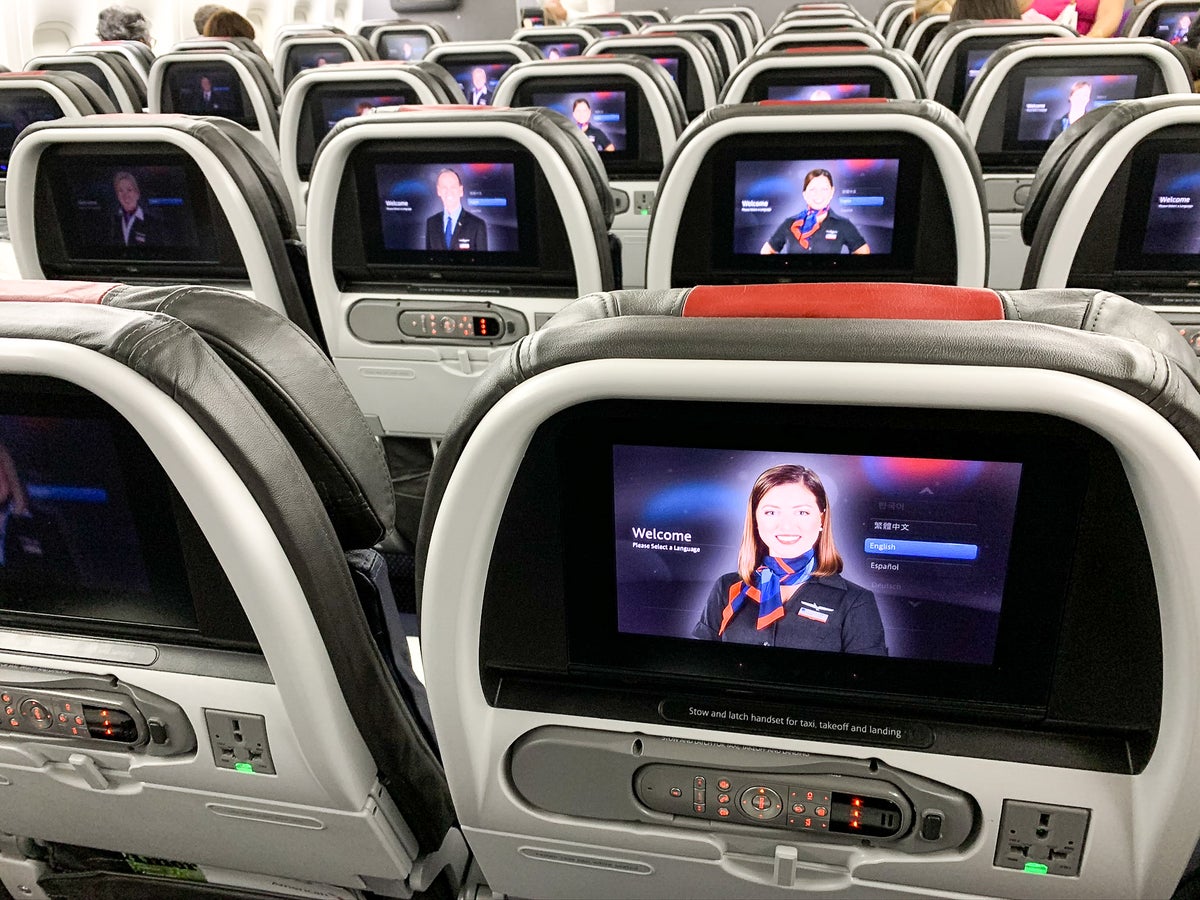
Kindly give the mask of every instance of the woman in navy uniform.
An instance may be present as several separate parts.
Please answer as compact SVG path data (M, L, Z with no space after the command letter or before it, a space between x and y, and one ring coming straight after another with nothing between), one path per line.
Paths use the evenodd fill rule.
M883 626L872 592L841 577L843 562L835 547L826 492L818 474L805 466L780 464L761 473L749 495L737 571L720 576L712 590L692 636L702 639L800 649L875 655L888 655Z
M784 221L758 251L764 255L784 253L793 254L815 253L826 254L840 254L844 247L849 253L863 255L871 253L869 245L851 221L834 213L830 207L835 193L832 174L827 169L814 169L807 173L803 182L803 195L807 204L804 211Z

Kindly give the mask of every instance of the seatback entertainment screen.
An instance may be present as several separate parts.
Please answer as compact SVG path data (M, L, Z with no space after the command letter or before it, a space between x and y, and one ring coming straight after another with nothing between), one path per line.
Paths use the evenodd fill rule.
M385 59L403 61L420 61L429 49L429 40L426 35L415 33L394 33L383 35L381 43L381 56Z
M612 447L617 630L626 634L990 666L994 660L1023 464L974 460L795 453L617 444Z
M217 116L234 120L249 127L258 125L252 114L247 118L241 82L233 69L224 65L198 66L194 64L174 64L167 68L166 85L173 111L188 115Z
M145 165L125 165L103 161L78 159L62 166L53 185L56 212L67 259L110 261L129 259L177 261L217 261L217 253L211 227L212 215L207 193L196 185L183 164Z
M110 425L104 420L0 414L0 615L46 615L192 629L197 625L190 599L174 590L157 590L146 557L161 549L143 540L129 492L130 460L118 451ZM139 498L140 507L159 503L155 498Z
M1192 269L1200 258L1200 218L1197 214L1200 202L1200 153L1164 153L1159 156L1155 172L1143 240L1142 253L1148 256L1180 256L1193 258Z
M678 82L679 76L680 59L677 57L660 56L662 57L652 57L652 61L663 67L668 73L673 81Z
M379 163L374 168L383 247L386 251L484 254L520 252L517 187L514 165L510 163Z
M628 147L627 95L625 91L606 91L535 92L530 96L533 105L556 110L571 119L599 152L624 153Z
M963 95L967 93L986 63L996 51L993 47L988 49L981 49L969 50L966 55L966 67L964 77Z
M795 255L836 254L885 255L892 252L900 160L895 158L841 159L739 160L734 163L734 196L732 253L737 256L786 254Z
M23 129L34 122L58 119L62 117L63 113L57 102L48 94L39 90L0 91L0 177L6 177L8 166L8 161L14 142Z
M1189 31L1200 15L1200 5L1197 10L1163 11L1157 18L1152 35L1173 45L1186 45Z
M555 60L567 57L579 56L582 52L583 48L583 44L578 41L565 41L552 43L538 44L544 58L550 60Z
M461 88L468 105L491 106L499 79L515 64L509 61L492 63L445 63L444 66Z
M767 99L782 101L799 101L816 102L871 97L871 85L864 83L831 84L812 84L799 86L771 85L767 87Z
M1086 113L1092 110L1121 100L1132 99L1137 96L1138 78L1137 74L1083 75L1069 75L1029 76L1024 81L1017 138L1020 143L1033 142L1050 142Z

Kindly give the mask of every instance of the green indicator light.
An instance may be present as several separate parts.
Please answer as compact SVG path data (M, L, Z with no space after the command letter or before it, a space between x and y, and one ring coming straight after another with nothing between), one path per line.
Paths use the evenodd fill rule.
M1030 861L1025 863L1024 871L1031 874L1044 875L1048 874L1048 865Z
M251 763L247 762L237 762L234 767L237 771L247 773L253 773L253 767ZM1036 864L1030 863L1027 866ZM1044 865L1041 869L1045 870Z
M640 212L641 215L650 215L651 210L647 209L642 209Z

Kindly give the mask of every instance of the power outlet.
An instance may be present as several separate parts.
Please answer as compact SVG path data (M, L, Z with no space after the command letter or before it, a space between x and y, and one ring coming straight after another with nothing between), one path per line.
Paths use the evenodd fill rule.
M276 774L268 744L264 717L252 714L204 709L214 760L218 767L259 774Z
M633 197L633 209L636 214L649 216L652 212L655 199L655 191L635 191Z
M1084 844L1090 817L1089 809L1055 806L1022 801L1004 800L1000 829L994 860L994 866L1017 869L1036 874L1075 876L1079 874Z

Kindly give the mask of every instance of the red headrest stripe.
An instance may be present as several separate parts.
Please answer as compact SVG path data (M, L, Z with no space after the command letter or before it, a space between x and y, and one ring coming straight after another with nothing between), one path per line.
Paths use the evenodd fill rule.
M0 280L0 302L67 302L91 304L100 304L105 296L118 285L71 281L42 281Z
M791 100L768 100L756 101L756 105L762 106L805 105L816 103L823 105L842 104L876 104L889 102L887 98L873 97L861 97L857 98L842 98L819 101Z
M868 283L821 283L732 286L702 286L694 288L686 299L683 312L684 317L888 319L982 321L1005 319L999 296L991 290L914 284Z
M852 44L848 43L844 45L825 45L827 44L785 48L783 52L793 54L805 54L838 52L836 53L852 52L864 52L871 48L859 42L855 42Z

